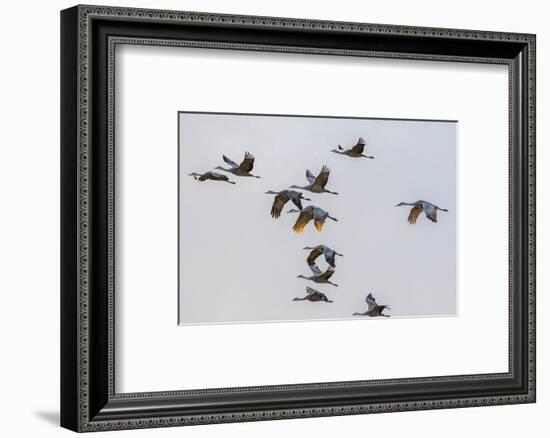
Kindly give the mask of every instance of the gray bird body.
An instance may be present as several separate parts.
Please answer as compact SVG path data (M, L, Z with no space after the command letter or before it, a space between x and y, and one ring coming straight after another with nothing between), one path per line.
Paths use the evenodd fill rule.
M334 286L338 286L337 284L333 283L329 280L335 272L333 267L329 266L325 272L323 272L318 268L316 264L312 264L308 265L311 270L313 275L308 277L300 274L297 278L301 278L312 281L316 283L325 284L330 284Z
M309 184L305 186L300 186L294 185L290 187L309 191L313 193L325 193L338 194L337 192L333 192L326 189L325 187L328 181L330 174L330 170L327 166L323 165L321 172L317 176L313 175L309 169L306 170L306 179L308 180Z
M430 202L422 200L419 200L413 203L401 202L395 206L397 207L402 206L411 206L413 207L410 212L407 220L410 224L416 224L418 218L421 213L424 212L427 218L431 221L435 223L437 222L437 211L441 211L448 212L448 209L441 208L434 204Z
M245 155L243 161L239 164L233 161L225 155L222 156L225 163L226 163L231 167L226 168L219 166L216 167L216 169L222 170L233 174L237 176L249 177L260 178L260 176L257 176L250 173L253 170L255 158L251 153L245 151Z
M384 309L391 309L386 305L378 305L372 293L369 293L366 298L367 306L368 306L367 311L361 313L357 312L352 315L357 316L381 317L390 317L390 315L383 314Z
M308 266L309 265L315 264L316 259L323 254L327 263L334 268L335 266L335 256L343 256L343 255L330 248L325 245L320 244L314 247L304 247L303 250L311 250L311 251L307 259Z
M346 155L353 158L366 158L373 159L373 156L364 155L363 153L365 145L366 144L363 138L360 137L355 145L349 149L345 149L338 145L338 149L333 149L332 152L343 155Z
M306 290L307 294L305 297L299 298L298 297L294 298L293 297L293 301L303 301L305 300L313 302L318 302L320 301L328 303L332 303L334 301L329 300L327 296L323 293L316 290L308 286L306 286Z
M291 209L286 213L299 213L298 219L292 229L297 233L302 233L307 224L313 219L315 227L320 233L322 230L325 222L327 218L334 221L338 221L335 217L330 216L328 212L318 207L310 205L300 210Z
M229 180L229 178L225 175L210 171L203 173L202 174L194 172L188 175L194 177L194 179L203 182L207 180L219 181L223 181L231 184L235 184L235 182Z
M280 217L281 212L284 206L289 200L293 202L301 211L303 208L301 200L305 200L310 201L310 199L303 197L303 193L292 190L284 190L277 192L270 190L264 194L271 194L276 195L274 199L271 211L271 215L274 219Z

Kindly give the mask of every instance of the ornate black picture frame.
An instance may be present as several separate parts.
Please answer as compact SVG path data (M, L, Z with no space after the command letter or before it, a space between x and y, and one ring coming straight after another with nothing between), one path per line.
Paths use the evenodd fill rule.
M311 20L88 6L77 6L61 12L61 399L61 426L77 431L90 431L369 413L535 402L535 35L526 34L319 21ZM117 43L138 44L373 57L506 64L509 69L510 160L509 175L509 298L509 373L460 375L423 378L365 381L146 393L116 393L114 388L114 185L113 181L114 155L114 48Z

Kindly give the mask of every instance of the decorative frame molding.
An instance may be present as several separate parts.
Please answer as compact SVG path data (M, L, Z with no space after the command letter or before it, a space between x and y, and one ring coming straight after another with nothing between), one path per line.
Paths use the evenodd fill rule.
M90 6L78 6L62 11L61 47L62 121L62 298L62 354L61 425L75 431L89 431L368 413L535 402L535 46L535 35L528 34L337 22L313 20ZM139 44L392 58L425 60L505 64L509 66L510 112L510 369L508 373L352 382L146 393L116 394L114 390L114 209L114 53L117 44ZM182 30L191 27L205 33L212 29L236 35L224 42L182 38L177 32L171 39L150 35L146 25L152 23ZM275 391L289 393L289 401L267 409L260 402L256 408L230 410L222 409L224 395L235 400L254 401L254 397ZM426 394L399 401L384 394L384 387L426 388ZM337 391L381 387L379 396L338 398ZM388 39L388 50L377 51L364 47L354 47L381 37ZM437 394L437 387L467 385L469 392ZM104 33L102 26L116 29L122 25L132 29L133 36ZM237 41L239 29L256 30L255 41ZM296 41L294 45L266 42L266 34ZM340 48L322 47L323 37L339 39ZM212 399L212 409L199 410L196 403ZM103 159L91 153L97 148L106 153ZM102 335L108 340L107 346L96 344ZM98 73L97 65L106 66L105 75ZM98 223L105 226L107 233L99 233ZM310 45L318 38L317 47Z

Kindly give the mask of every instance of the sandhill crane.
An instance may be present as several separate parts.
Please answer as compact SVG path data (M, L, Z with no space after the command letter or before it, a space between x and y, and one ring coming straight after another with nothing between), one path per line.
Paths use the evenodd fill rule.
M223 181L231 184L235 184L235 182L229 180L229 178L225 175L210 171L209 171L202 174L194 172L188 175L194 177L194 179L203 182L207 180L219 181Z
M237 176L241 176L259 178L261 176L257 176L250 173L254 166L254 162L255 158L250 152L246 152L243 161L239 165L227 157L228 156L223 155L223 159L231 168L224 168L218 165L216 168L233 174Z
M437 210L448 212L448 210L439 207L429 202L421 200L412 203L401 202L395 206L397 207L406 205L414 207L410 211L407 221L408 219L409 224L416 224L418 218L423 210L428 219L433 222L437 222Z
M301 199L305 200L310 201L310 199L303 197L303 193L292 190L286 190L275 192L270 190L264 194L271 194L276 195L271 209L271 215L274 219L280 217L281 212L285 204L290 200L297 206L299 210L303 210Z
M330 216L328 212L318 207L310 205L301 210L291 209L286 213L299 213L299 216L293 228L294 231L299 234L302 233L307 224L313 219L315 227L320 233L327 218L337 222L337 219L331 216Z
M308 265L312 265L315 264L315 260L322 254L324 254L325 260L330 266L335 267L335 255L342 256L343 255L328 247L321 244L314 247L304 247L303 250L311 250L307 260Z
M340 144L337 149L333 149L332 152L339 154L346 155L350 157L357 158L361 157L373 159L375 158L372 156L364 155L363 153L365 145L366 144L363 138L360 137L357 143L352 147L348 149L343 149Z
M333 285L334 286L338 286L337 284L333 283L329 280L335 272L333 267L329 266L325 272L323 272L318 268L316 264L311 264L307 266L309 266L313 274L312 276L307 277L303 275L298 275L297 278L301 278L322 284L324 283Z
M293 301L298 301L307 300L312 302L316 302L321 301L328 303L332 303L334 301L329 300L325 294L314 289L310 287L306 286L307 295L305 297L301 298L293 298Z
M375 317L389 317L391 316L382 313L384 309L391 309L386 305L378 305L372 293L369 293L366 298L366 300L368 307L367 311L361 313L357 312L352 315L356 316L357 315Z
M309 184L305 186L301 186L293 185L289 188L295 188L309 191L315 193L325 193L338 194L337 192L333 192L325 189L328 179L330 175L330 169L324 164L320 172L316 177L312 174L310 170L306 170L306 177L309 183Z

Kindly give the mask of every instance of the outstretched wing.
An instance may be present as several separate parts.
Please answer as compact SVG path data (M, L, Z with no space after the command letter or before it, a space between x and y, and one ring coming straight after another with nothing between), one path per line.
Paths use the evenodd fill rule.
M288 195L290 199L299 210L303 210L303 206L301 201L300 192L290 191L289 190Z
M313 219L313 213L309 210L302 210L299 215L297 220L294 226L293 225L293 230L297 233L302 233L307 224Z
M415 205L411 210L409 214L408 219L409 224L416 224L417 220L419 216L423 210L423 207L420 205Z
M309 183L312 184L313 184L315 180L315 176L313 175L309 169L306 169L306 177Z
M313 274L317 276L319 276L323 273L321 271L315 263L311 264L309 264L309 266Z
M277 194L279 195L275 196L273 204L271 210L271 216L274 218L279 218L282 210L284 206L288 201L288 196L284 194Z
M369 293L366 299L366 300L368 307L368 311L370 311L377 305L375 299L371 293Z
M424 210L427 218L433 222L437 222L437 210L435 207L428 205L428 207Z
M330 279L334 273L334 268L330 267L328 267L328 269L323 273L319 276L319 279L326 280Z
M330 266L335 267L335 251L329 248L325 248L324 251L325 260Z
M322 169L318 176L316 178L314 182L315 185L319 186L324 188L328 181L329 176L330 174L330 170L327 166L323 165Z
M316 259L324 252L323 248L318 246L319 247L317 247L311 251L307 259L308 266L314 264Z
M364 139L360 137L358 140L357 144L355 145L351 148L352 152L359 154L362 154L364 149L365 143Z
M245 156L243 160L239 166L239 169L245 172L249 172L253 169L255 157L250 153L249 152L245 152Z
M314 211L314 224L316 228L319 232L322 232L326 217L325 212L322 210L318 208L317 207Z
M314 293L320 293L317 290L308 286L306 286L306 291L308 296Z
M223 159L225 163L227 163L230 167L235 168L239 167L237 163L228 158L227 156L223 155Z

